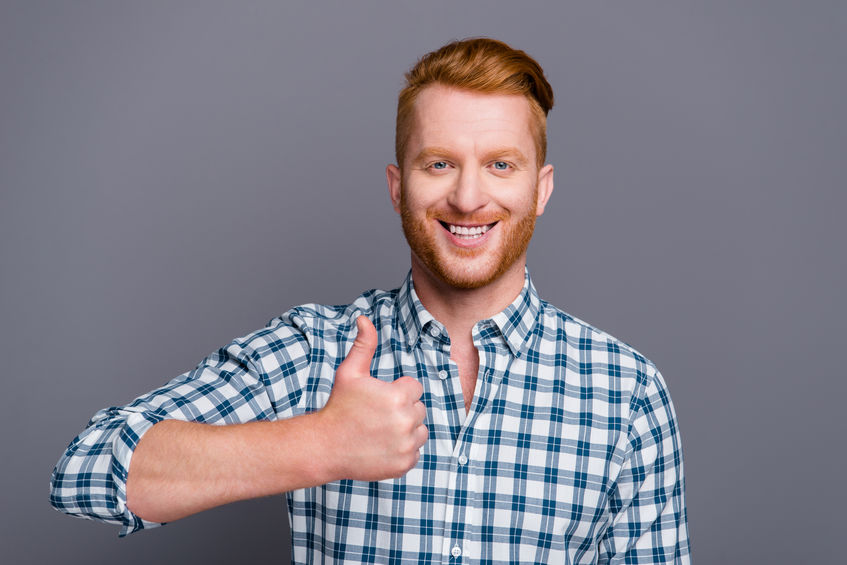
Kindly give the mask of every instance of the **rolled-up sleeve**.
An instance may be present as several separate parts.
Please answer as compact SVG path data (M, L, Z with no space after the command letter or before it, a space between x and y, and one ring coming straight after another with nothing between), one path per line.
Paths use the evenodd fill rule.
M142 520L131 512L126 506L126 482L132 456L143 434L159 421L170 419L220 425L279 419L291 415L302 393L303 383L300 377L308 366L309 342L304 332L281 322L235 341L206 358L200 365L156 390L139 397L126 406L107 408L96 413L81 434L70 443L53 470L50 487L50 502L56 509L69 514L121 525L120 536L162 524Z

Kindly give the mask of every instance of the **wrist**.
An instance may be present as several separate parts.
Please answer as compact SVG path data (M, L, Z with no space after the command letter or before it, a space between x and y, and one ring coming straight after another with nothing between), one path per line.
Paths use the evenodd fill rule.
M294 418L296 425L300 427L298 435L304 439L298 454L299 463L304 483L300 488L304 488L321 485L345 478L345 471L339 457L342 448L338 444L337 426L331 415L326 414L323 409Z

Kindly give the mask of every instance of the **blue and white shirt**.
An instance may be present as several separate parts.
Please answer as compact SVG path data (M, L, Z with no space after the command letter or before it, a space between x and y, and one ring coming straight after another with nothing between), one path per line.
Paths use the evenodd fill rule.
M396 563L678 563L690 563L681 444L676 418L666 386L655 366L631 347L540 300L527 274L523 290L506 310L473 326L473 341L480 355L478 379L470 410L466 415L457 365L450 360L450 337L417 298L410 275L398 290L369 290L347 306L303 305L272 320L266 328L236 340L207 358L196 368L126 406L99 411L58 462L52 478L51 503L59 510L123 525L121 535L156 525L136 517L126 506L125 482L133 451L145 431L160 420L173 419L220 424L282 419L322 408L328 400L338 365L345 359L357 334L355 319L362 313L372 319L380 338L371 368L373 376L388 382L407 374L423 383L429 437L418 463L403 478L373 482L345 480L287 493L295 562Z

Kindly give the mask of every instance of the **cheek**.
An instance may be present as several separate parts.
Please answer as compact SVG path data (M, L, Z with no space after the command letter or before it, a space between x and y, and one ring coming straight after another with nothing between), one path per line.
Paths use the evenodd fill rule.
M411 211L425 211L435 206L444 199L441 188L432 183L423 184L421 183L416 183L413 189L409 190L408 186L403 186L401 192L401 200L404 207Z
M499 206L512 212L512 214L524 215L530 213L535 215L537 204L537 190L535 186L531 185L517 187L513 186L493 194L493 199Z
M417 217L426 215L429 208L425 203L415 198L408 195L404 195L401 204L401 209L404 214L410 217Z

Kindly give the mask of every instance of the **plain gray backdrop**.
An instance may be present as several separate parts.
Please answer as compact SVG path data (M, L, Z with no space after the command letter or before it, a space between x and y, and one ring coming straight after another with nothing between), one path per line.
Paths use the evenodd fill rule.
M119 540L117 528L61 515L48 506L49 473L64 448L98 408L127 402L192 367L208 353L299 302L347 303L366 288L396 288L408 270L408 252L385 188L384 166L393 160L393 119L403 74L420 55L452 39L486 34L506 41L538 58L556 91L556 105L549 118L549 161L556 166L556 189L530 248L529 264L536 286L545 299L632 344L658 364L670 386L683 436L692 545L697 564L844 563L845 452L845 228L847 161L847 9L839 2L364 2L44 2L3 0L0 6L0 359L2 363L2 513L0 559L3 563L288 563L287 517L283 496L235 504Z

